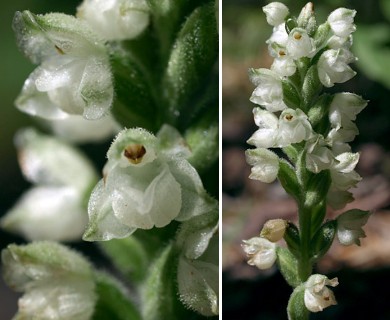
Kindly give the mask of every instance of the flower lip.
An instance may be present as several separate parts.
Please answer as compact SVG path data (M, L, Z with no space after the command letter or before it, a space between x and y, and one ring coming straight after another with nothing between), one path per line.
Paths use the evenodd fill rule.
M123 153L126 158L133 164L139 164L142 160L145 154L146 154L146 150L144 146L140 144L131 144L126 147Z

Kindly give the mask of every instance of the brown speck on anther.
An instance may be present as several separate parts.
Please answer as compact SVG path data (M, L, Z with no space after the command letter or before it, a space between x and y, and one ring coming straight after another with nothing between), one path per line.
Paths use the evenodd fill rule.
M124 155L131 163L136 164L140 163L141 162L143 157L146 153L146 150L143 145L139 144L133 144L127 146L124 151Z
M284 50L280 50L279 52L279 56L285 56L286 54L286 52Z
M65 53L61 48L56 45L55 44L55 48L58 53L62 55L66 54Z
M303 37L302 36L299 32L295 32L297 33L294 33L294 39L299 40Z
M286 120L291 121L293 118L294 117L290 114L287 114L285 117Z

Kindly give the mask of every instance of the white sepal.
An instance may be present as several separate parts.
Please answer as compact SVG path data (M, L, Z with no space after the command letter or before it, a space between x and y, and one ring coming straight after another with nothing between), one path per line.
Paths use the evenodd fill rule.
M310 276L308 280L305 282L304 301L306 307L309 311L313 312L317 312L321 311L325 308L337 304L333 293L327 286L334 287L338 285L338 278L328 279L325 275L315 274Z
M78 18L86 21L93 30L103 38L107 40L120 40L131 39L136 37L145 30L149 23L149 8L146 0L84 0L81 5L77 8L77 16Z
M267 23L273 26L276 26L284 22L285 19L289 13L289 9L282 3L278 2L272 2L262 8L264 13L266 14Z
M370 214L369 212L356 209L351 210L347 211L340 215L337 219L337 236L341 244L348 246L354 244L360 245L360 238L364 238L366 236L364 230L361 228L366 224Z
M334 34L337 36L346 38L347 37L356 30L356 26L354 24L354 18L357 11L344 8L338 8L331 13L328 17L327 21L329 24Z
M275 262L277 257L276 252L276 244L264 238L260 237L255 237L248 240L243 240L242 247L249 259L248 264L256 267L262 270L270 268Z
M252 166L251 170L250 179L258 180L266 183L270 183L274 181L278 175L279 167L279 157L273 152L267 149L263 148L259 148L255 149L249 149L245 151L246 159L247 163Z

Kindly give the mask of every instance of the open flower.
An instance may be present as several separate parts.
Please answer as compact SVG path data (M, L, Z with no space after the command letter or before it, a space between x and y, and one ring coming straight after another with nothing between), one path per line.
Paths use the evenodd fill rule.
M94 34L86 23L72 16L56 13L41 15L35 15L27 11L16 13L13 24L19 47L33 62L40 65L29 77L25 82L22 91L16 101L16 106L26 113L48 119L63 119L69 114L75 114L82 115L87 119L93 120L101 118L107 114L113 101L113 84L108 55L103 41Z
M149 22L149 8L146 0L84 0L82 4L77 9L77 17L86 21L93 30L103 38L107 40L122 40L135 38L146 28Z
M89 193L91 188L97 180L97 175L91 163L81 154L77 150L60 140L40 134L31 128L18 132L16 139L16 145L18 149L20 166L26 179L35 184L30 190L26 192L14 206L1 220L1 225L4 229L21 234L30 240L46 240L67 241L80 239L88 220L85 199Z
M295 28L289 33L288 40L286 46L287 51L289 56L294 59L298 59L304 57L310 57L314 52L314 43L313 39L309 37L307 31L301 28Z
M35 242L24 246L10 245L2 251L2 261L4 278L7 284L18 292L25 292L18 302L19 310L14 319L39 319L46 320L53 319L76 320L86 320L91 318L94 310L96 300L95 289L95 284L91 267L84 257L62 245L52 242Z
M338 8L332 12L329 16L327 20L334 34L337 36L345 38L349 36L353 32L356 30L356 26L354 24L354 18L357 11L344 8Z
M160 228L169 224L172 220L183 221L210 211L215 205L215 201L209 197L204 189L198 173L183 156L188 153L184 146L184 140L178 145L166 145L166 141L170 141L175 134L179 135L172 127L164 126L157 137L141 128L124 130L118 134L107 153L108 160L103 173L104 177L97 185L93 191L89 202L89 225L83 238L87 240L106 240L126 237L137 229L150 229L154 227ZM170 135L170 139L165 139L164 134Z
M324 52L321 56L318 62L318 75L321 82L324 86L328 87L332 87L336 83L343 83L349 80L357 74L348 64L355 62L356 58L354 56L349 50L342 48L339 49L331 49Z
M278 74L272 71L267 69L262 68L260 69L250 69L249 72L250 79L253 84L257 86L253 92L250 101L254 103L262 106L271 112L279 111L288 108L283 101L283 93L282 84L280 78Z
M336 278L329 280L325 275L315 274L311 275L305 284L304 298L304 302L307 309L312 312L317 312L321 311L325 308L337 304L333 293L327 286L334 287L338 285L338 279Z
M283 3L277 2L272 2L262 8L264 13L266 14L266 19L269 25L276 26L284 22L284 20L287 16L289 14L289 10Z
M256 267L262 270L270 268L275 262L277 257L276 252L276 244L264 238L260 237L255 237L248 240L243 240L242 248L247 255L249 259L248 264Z
M260 108L255 108L253 109L255 124L260 127L246 142L259 148L284 147L293 143L297 143L310 138L313 133L311 126L306 114L299 109L285 109L280 115L278 119L275 114Z
M341 244L348 246L354 244L360 245L360 238L364 238L366 236L364 230L361 228L367 223L370 213L366 211L355 209L351 210L347 211L340 215L337 219L337 236Z
M273 152L267 149L263 148L258 148L256 149L249 149L245 151L246 159L247 163L252 166L251 170L250 179L258 180L266 183L270 183L274 181L278 175L279 167L279 159L277 155Z

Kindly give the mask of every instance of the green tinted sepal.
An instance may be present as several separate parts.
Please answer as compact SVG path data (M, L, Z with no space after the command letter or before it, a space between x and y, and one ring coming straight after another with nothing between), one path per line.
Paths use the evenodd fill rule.
M283 187L286 191L289 194L296 199L299 200L300 190L299 184L297 178L294 168L284 159L279 159L279 165L278 178Z

